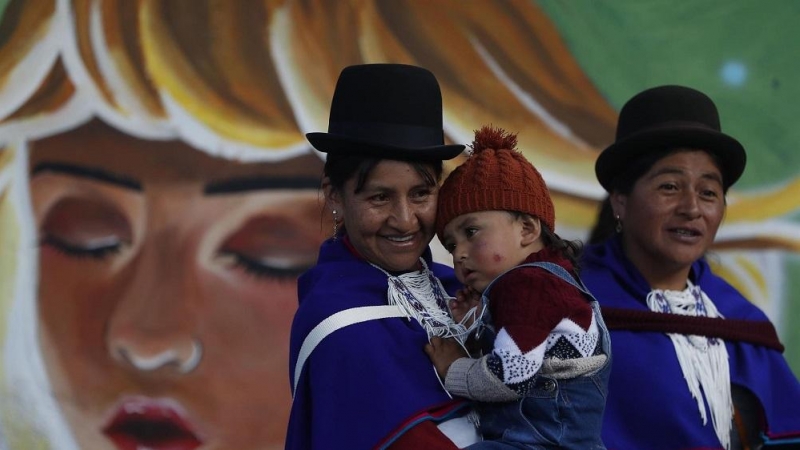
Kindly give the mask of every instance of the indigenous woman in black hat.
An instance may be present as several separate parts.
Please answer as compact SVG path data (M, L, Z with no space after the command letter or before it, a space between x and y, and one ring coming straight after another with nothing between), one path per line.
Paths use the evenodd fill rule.
M699 91L679 86L663 86L641 92L628 101L620 112L615 142L601 153L596 163L597 179L610 195L583 259L581 276L600 303L612 340L615 356L604 419L603 438L608 448L625 450L724 449L762 448L765 443L800 442L800 385L781 354L783 348L769 319L730 285L712 273L704 257L713 242L725 212L727 190L739 179L745 167L745 151L737 140L721 132L717 109L711 99Z
M327 154L323 184L326 205L334 216L334 235L321 246L317 265L304 274L298 282L299 307L292 325L290 371L294 397L288 432L286 449L344 449L403 448L454 449L477 440L475 428L467 419L467 405L448 396L423 349L431 336L456 337L463 334L463 327L454 323L447 311L447 300L457 287L451 268L432 262L429 244L434 235L436 203L443 160L454 158L464 149L462 145L444 145L441 94L435 77L423 68L393 64L375 64L346 67L340 75L333 98L328 132L306 135L315 148Z

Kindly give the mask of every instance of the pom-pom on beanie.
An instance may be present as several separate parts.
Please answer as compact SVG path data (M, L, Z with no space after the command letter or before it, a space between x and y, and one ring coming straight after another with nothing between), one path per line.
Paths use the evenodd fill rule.
M485 126L476 132L469 157L447 177L439 191L436 224L436 233L441 241L444 228L452 220L461 215L478 211L499 210L522 212L538 217L551 231L555 232L555 218L554 207L544 180L535 167L516 149L517 136L502 129L489 126Z

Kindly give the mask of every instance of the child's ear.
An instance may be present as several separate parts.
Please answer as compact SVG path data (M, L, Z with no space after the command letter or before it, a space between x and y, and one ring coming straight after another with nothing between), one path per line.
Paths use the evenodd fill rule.
M537 241L541 236L541 222L539 218L528 215L524 215L521 219L522 225L522 245L525 246L529 245Z

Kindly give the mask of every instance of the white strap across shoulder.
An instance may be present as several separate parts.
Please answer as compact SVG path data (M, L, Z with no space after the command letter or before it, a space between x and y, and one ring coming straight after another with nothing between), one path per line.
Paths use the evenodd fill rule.
M326 318L311 330L304 340L299 352L295 367L293 385L292 391L294 396L304 364L317 345L326 337L335 331L347 326L371 320L390 318L407 317L397 305L383 305L381 306L369 306L352 308L338 312Z

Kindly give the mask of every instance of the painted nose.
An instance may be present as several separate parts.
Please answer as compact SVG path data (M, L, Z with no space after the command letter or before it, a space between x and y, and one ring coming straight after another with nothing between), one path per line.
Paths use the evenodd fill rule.
M148 349L133 341L117 340L112 344L111 355L118 363L129 366L137 371L150 372L165 368L184 374L191 372L198 366L202 358L202 347L199 341L193 340L188 341L186 346L171 345Z
M126 369L141 373L166 372L186 374L195 370L202 361L204 348L196 333L196 319L193 305L196 301L197 289L190 276L191 265L177 256L178 252L157 251L153 249L143 248L130 265L127 281L120 289L117 305L111 316L106 337L108 350L112 359Z

